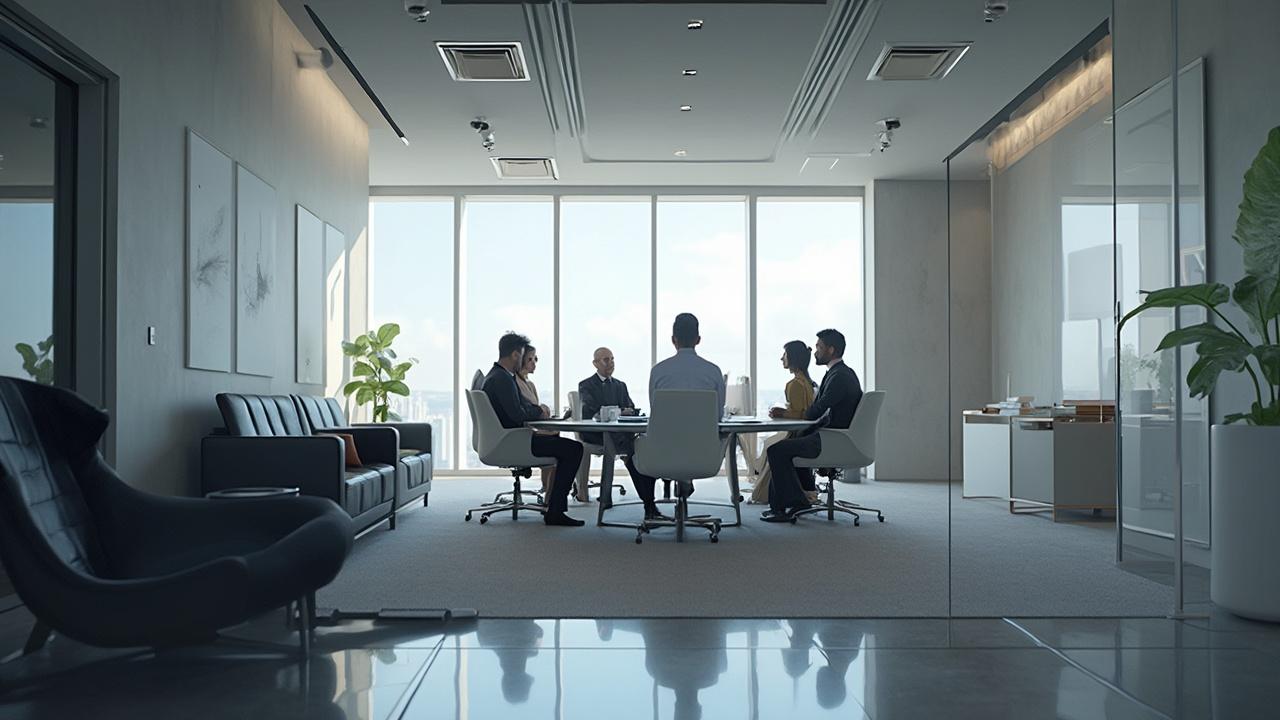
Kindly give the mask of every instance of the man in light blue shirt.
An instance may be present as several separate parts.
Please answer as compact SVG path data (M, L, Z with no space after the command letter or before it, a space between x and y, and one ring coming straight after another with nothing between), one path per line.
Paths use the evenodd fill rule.
M649 391L651 399L655 390L673 389L682 390L714 390L717 394L719 416L723 417L726 392L724 375L719 367L697 355L695 348L700 342L698 318L689 313L681 313L674 319L672 341L676 349L676 354L654 366L650 374Z

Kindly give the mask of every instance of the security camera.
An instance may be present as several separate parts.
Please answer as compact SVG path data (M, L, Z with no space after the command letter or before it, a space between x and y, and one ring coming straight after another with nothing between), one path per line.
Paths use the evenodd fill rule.
M984 22L991 23L997 21L1005 15L1009 8L1009 4L1008 0L986 0L984 11Z
M882 153L891 146L893 137L893 132L901 127L901 121L897 118L891 117L878 120L876 125L879 129L876 135L877 139L876 149Z
M482 117L478 117L470 122L470 127L479 134L482 142L482 147L487 151L491 153L496 144L496 140L495 135L487 121Z
M416 22L423 23L428 22L430 11L426 2L415 2L412 0L405 0L404 5L405 12L413 18Z

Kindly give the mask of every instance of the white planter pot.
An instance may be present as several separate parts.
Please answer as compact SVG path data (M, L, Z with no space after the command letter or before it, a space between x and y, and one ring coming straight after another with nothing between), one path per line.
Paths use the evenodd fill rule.
M1241 425L1214 425L1211 429L1212 458L1211 477L1211 598L1215 604L1241 616L1257 620L1280 621L1280 562L1276 559L1280 548L1280 427L1261 427Z

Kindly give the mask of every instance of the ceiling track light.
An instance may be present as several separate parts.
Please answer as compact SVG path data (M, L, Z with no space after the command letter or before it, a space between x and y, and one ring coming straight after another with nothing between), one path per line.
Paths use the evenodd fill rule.
M988 23L996 22L1000 19L1008 12L1010 3L1006 0L986 0L984 10L984 21Z
M682 75L686 77L692 77L698 75L698 69L689 68L682 71Z
M675 150L673 154L677 157L686 157L688 153L687 154L687 150L681 149L677 149L679 150Z
M690 19L687 24L687 29L692 30L699 30L703 28L703 20L699 19Z
M681 105L678 109L682 112L690 112L693 110L693 106L687 104L685 105Z

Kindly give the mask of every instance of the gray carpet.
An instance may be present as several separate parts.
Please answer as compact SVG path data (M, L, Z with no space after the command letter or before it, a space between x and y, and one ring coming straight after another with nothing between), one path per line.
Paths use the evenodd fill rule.
M844 498L883 508L889 518L882 525L866 514L856 529L846 516L831 524L822 516L809 516L795 526L766 524L758 519L761 507L744 505L744 527L723 529L719 544L709 543L704 532L691 530L689 542L675 544L671 531L658 531L636 546L633 531L613 528L547 528L535 515L513 522L508 515L495 516L487 525L463 521L464 511L510 485L506 480L485 478L437 479L429 506L402 513L397 531L377 530L359 539L341 575L318 594L318 606L365 612L382 608L470 607L489 617L932 617L948 615L948 486L938 483L883 483L841 487ZM1171 606L1171 590L1114 566L1111 523L1054 524L1042 516L1010 516L1002 503L955 499L951 614L959 616L1162 616ZM723 480L700 481L696 499L720 499L726 486ZM570 514L594 521L594 506L574 505ZM615 510L610 519L639 519L639 508Z

